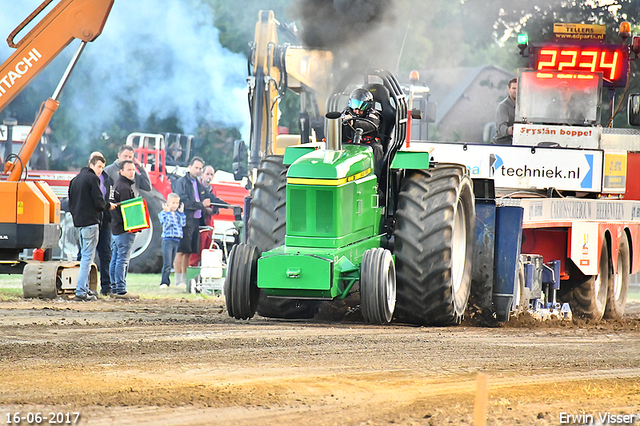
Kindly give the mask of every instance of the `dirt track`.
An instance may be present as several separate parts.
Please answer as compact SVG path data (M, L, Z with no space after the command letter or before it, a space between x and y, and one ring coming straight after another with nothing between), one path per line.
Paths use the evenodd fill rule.
M145 299L133 302L103 300L91 303L28 301L0 302L0 422L6 423L8 414L44 413L80 412L80 424L109 425L389 425L471 425L477 372L489 374L488 425L561 425L561 413L592 415L597 422L599 413L640 414L640 304L630 304L626 321L598 324L580 322L536 324L525 320L505 328L427 328L399 325L369 327L354 317L337 323L324 321L278 321L257 317L246 323L228 318L221 300Z

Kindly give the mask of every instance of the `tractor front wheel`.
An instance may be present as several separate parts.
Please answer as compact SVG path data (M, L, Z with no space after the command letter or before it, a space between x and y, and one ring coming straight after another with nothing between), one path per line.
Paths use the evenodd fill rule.
M470 291L472 259L474 244L475 210L472 183L465 166L454 164L437 164L429 169L413 171L407 174L401 183L396 214L395 245L397 280L397 296L396 315L400 320L420 325L448 325L460 323L466 309Z
M393 317L396 301L396 278L394 262L390 251L382 248L373 248L364 252L361 266L360 287L361 310L365 321L369 323L380 324L389 323Z
M224 287L224 292L226 301L226 305L229 315L237 319L249 319L253 317L256 311L259 295L259 290L257 286L257 261L259 256L256 247L243 243L235 246L231 252Z

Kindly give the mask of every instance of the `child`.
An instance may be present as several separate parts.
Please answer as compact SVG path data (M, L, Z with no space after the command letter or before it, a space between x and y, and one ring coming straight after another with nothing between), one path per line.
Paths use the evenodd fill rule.
M163 210L158 215L163 228L162 235L162 248L163 262L162 275L160 287L165 288L169 287L170 283L169 277L174 260L176 256L180 241L183 236L183 228L186 224L186 216L184 213L184 204L180 203L180 198L178 194L174 193L170 193L167 197L167 203L163 204Z

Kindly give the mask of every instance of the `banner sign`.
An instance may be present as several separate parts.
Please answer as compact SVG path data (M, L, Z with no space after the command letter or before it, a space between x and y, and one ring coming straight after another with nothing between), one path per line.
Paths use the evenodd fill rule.
M431 157L434 162L463 164L467 167L472 178L494 178L496 188L532 189L555 188L559 190L586 192L601 192L604 154L602 150L590 149L577 149L476 144L412 142L410 150L431 151Z

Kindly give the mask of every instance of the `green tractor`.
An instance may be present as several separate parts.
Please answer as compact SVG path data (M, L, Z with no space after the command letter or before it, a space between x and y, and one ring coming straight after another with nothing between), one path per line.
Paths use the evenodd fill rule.
M250 319L256 312L265 316L284 318L309 318L314 315L320 302L359 297L360 308L365 322L383 324L394 320L422 325L444 325L460 323L466 308L471 286L471 269L474 246L475 207L472 181L463 165L431 163L429 153L405 148L410 121L405 94L394 76L386 71L367 71L361 84L374 94L375 104L382 117L378 131L386 149L379 170L374 170L374 153L366 144L342 144L340 113L327 113L327 145L310 143L286 148L284 156L266 156L259 168L249 215L247 243L236 245L230 255L224 289L228 314L237 319ZM349 84L340 82L329 101L327 111L339 111Z

